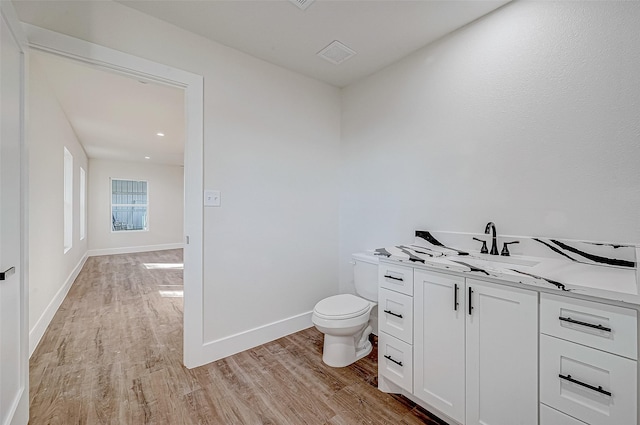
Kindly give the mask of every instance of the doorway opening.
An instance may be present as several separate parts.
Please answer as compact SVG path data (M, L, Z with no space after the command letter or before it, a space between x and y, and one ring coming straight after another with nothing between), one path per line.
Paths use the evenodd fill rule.
M153 84L172 88L183 91L185 128L184 173L183 188L184 192L183 229L184 241L184 277L183 362L188 368L204 363L202 352L202 272L203 254L202 250L203 216L202 204L203 168L202 158L203 144L203 80L202 76L154 62L37 27L24 25L32 52L44 52L80 62L122 76L135 79L136 84ZM162 210L154 212L153 205L154 190L152 185L148 186L148 195L151 200L149 207L149 226L153 227L154 214L162 214ZM156 131L155 137L166 137L166 133L161 129ZM107 227L108 231L113 231L113 217L110 217ZM87 225L91 227L91 216ZM105 210L110 211L109 204ZM171 264L178 263L172 260ZM146 261L152 263L158 261Z

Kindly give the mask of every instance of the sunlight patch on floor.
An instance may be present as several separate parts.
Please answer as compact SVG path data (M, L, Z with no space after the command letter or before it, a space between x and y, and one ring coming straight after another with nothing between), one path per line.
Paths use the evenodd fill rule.
M183 285L157 285L159 289L159 293L161 297L166 298L183 298L184 296Z
M158 291L161 297L166 298L183 298L184 294L183 290L160 290Z
M156 269L172 269L181 270L185 267L183 263L143 263L143 266L147 269L151 270Z

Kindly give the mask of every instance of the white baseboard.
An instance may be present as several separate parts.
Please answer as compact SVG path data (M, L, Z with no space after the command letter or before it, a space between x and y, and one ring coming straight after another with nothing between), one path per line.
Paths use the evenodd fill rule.
M100 249L88 250L88 257L108 255L125 254L143 252L157 251L175 249L180 249L184 247L184 243L174 243L172 244L166 244L154 245L140 246L130 247L112 248Z
M13 404L9 408L7 417L8 419L6 423L9 424L28 424L29 418L29 413L28 415L29 407L28 408L29 401L28 386L21 386L18 392L18 396L14 400Z
M88 257L87 253L85 253L62 286L55 295L34 326L29 333L29 358L32 355L39 343L53 318L69 291L73 283L82 269Z
M312 311L304 313L230 336L203 344L203 350L200 365L212 362L243 351L266 343L313 326L312 319Z

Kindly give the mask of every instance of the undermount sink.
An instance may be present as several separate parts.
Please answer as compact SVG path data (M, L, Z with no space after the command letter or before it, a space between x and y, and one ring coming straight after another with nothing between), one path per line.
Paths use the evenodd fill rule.
M497 256L485 254L473 254L466 256L458 256L454 259L464 262L478 262L490 267L502 267L506 264L528 267L532 267L540 263L539 261L503 256Z

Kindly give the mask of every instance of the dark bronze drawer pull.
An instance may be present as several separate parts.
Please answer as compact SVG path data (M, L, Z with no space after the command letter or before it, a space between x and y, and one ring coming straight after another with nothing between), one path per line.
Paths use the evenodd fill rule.
M565 376L561 374L559 374L559 378L576 384L592 390L597 392L611 397L612 393L608 391L604 390L603 390L601 386L596 387L582 382L575 379L570 376L572 375L567 375Z
M384 355L384 359L385 358L402 367L403 365L403 363L394 359L390 356L388 355Z
M10 267L10 268L4 271L5 272L0 272L0 280L5 280L9 277L15 273L15 267Z
M608 328L601 325L600 324L596 325L580 321L575 320L568 317L564 317L560 316L559 320L575 324L592 328L608 332L611 332L611 328Z
M388 275L384 275L385 278L401 281L405 280L402 278L400 278Z
M386 313L399 318L403 318L404 317L400 314L395 313L389 310L384 310L384 313Z
M457 311L458 305L459 307L458 296L458 285L456 284L454 284L454 311Z

